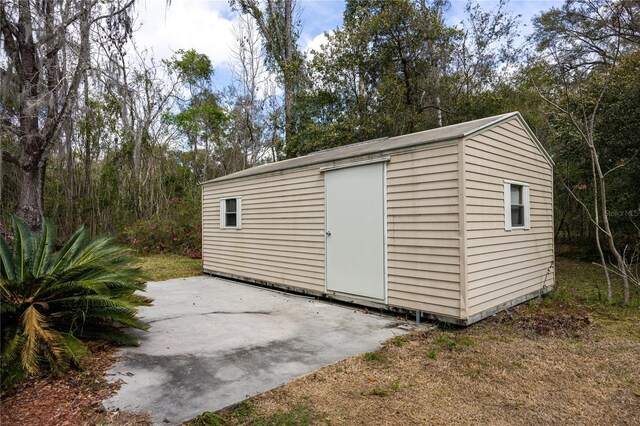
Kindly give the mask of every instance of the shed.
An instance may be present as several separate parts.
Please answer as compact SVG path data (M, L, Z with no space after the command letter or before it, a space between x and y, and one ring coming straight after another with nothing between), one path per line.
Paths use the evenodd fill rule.
M541 295L553 287L555 275L553 232L553 162L519 113L515 112L401 136L382 138L321 151L300 157L258 166L202 183L203 268L205 273L388 310L408 312L459 324L470 324L503 309Z

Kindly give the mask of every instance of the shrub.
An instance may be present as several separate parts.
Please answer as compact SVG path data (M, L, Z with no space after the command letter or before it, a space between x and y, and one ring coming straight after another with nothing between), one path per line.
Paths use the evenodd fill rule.
M88 338L103 339L122 344L137 344L137 340L125 331L126 326L146 330L149 326L135 317L139 306L149 306L153 300L134 293L145 289L140 270L134 267L134 259L108 237L101 237L89 241L87 228L82 227L55 253L55 230L51 221L45 220L41 232L33 233L22 221L13 218L14 235L12 241L0 235L0 312L2 348L0 363L2 388L17 384L28 375L48 369L57 374L72 366L77 366L88 352L86 345L81 339Z
M160 254L165 253L182 255L201 260L201 231L200 210L198 206L185 200L175 198L170 201L167 215L152 218L139 221L124 230L122 238L142 254Z

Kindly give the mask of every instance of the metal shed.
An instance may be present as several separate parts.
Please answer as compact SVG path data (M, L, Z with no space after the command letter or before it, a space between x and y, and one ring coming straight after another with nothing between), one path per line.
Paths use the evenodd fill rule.
M553 235L553 162L519 113L515 112L397 137L383 138L321 151L303 157L267 164L205 182L202 186L203 268L205 273L391 310L415 312L430 318L468 325L496 312L539 295L553 288L555 275Z

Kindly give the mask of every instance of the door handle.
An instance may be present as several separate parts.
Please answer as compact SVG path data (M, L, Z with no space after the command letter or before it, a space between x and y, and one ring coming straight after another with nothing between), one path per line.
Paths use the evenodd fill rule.
M331 236L331 231L328 231L327 229L326 234L327 236Z

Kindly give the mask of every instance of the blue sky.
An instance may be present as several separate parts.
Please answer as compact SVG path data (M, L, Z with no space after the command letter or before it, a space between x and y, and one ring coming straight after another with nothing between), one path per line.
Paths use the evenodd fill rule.
M151 49L157 59L169 58L177 49L195 48L199 52L207 54L212 60L216 73L214 82L219 90L231 83L229 67L229 54L233 45L232 29L237 17L226 0L173 0L167 10L165 0L144 0L138 7L140 14L138 21L139 29L134 36L139 49ZM298 0L301 14L302 32L299 43L302 50L317 47L322 43L324 32L332 30L341 25L345 2L337 0ZM512 0L509 4L509 9L512 13L521 15L520 33L524 36L531 32L531 20L536 14L562 4L561 0ZM463 19L466 0L451 0L451 6L444 16L449 24L457 24ZM496 7L497 2L492 0L483 0L479 3L485 9L491 9Z

